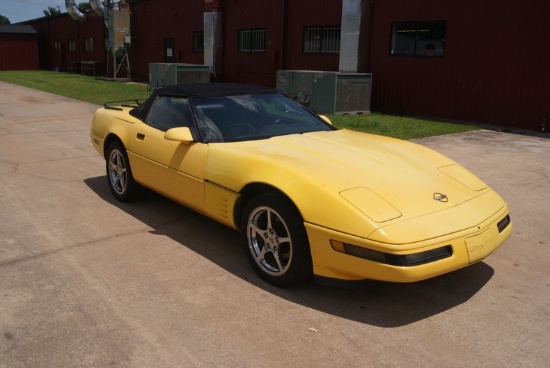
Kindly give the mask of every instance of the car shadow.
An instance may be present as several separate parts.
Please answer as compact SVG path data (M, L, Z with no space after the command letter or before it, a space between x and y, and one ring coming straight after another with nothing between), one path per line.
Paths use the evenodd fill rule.
M85 184L103 200L119 208L154 229L151 233L166 236L253 285L275 295L297 304L343 318L379 327L397 327L407 325L436 315L466 302L473 296L493 277L494 269L482 262L448 274L424 281L410 284L400 284L372 281L341 283L326 285L311 281L287 288L277 288L261 280L252 270L248 263L240 242L240 233L222 225L159 195L151 193L137 203L122 203L115 200L109 190L105 176L85 179Z

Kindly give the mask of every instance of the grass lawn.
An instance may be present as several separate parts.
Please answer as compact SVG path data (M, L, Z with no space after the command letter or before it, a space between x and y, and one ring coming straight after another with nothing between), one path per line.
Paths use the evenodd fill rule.
M16 84L100 105L107 101L130 99L140 99L147 98L150 94L145 84L129 84L106 81L83 75L46 71L0 71L0 81ZM476 126L415 118L378 114L346 115L332 114L328 116L336 127L388 136L403 139L408 139L463 132L480 129Z
M329 115L329 117L336 127L388 136L403 139L419 138L440 135L465 132L480 129L480 127L472 125L453 123L402 116L397 116L374 113L366 115Z
M100 105L107 101L135 98L147 98L150 94L146 85L136 84L129 84L112 82L81 75L47 71L0 71L0 80L3 81L28 87L43 91L60 95Z

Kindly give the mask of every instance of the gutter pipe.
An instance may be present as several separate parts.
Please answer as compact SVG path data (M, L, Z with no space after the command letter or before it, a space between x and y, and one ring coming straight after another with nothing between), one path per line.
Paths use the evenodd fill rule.
M83 22L86 18L86 15L79 11L77 6L75 0L65 0L65 3L67 11L71 17L75 20Z

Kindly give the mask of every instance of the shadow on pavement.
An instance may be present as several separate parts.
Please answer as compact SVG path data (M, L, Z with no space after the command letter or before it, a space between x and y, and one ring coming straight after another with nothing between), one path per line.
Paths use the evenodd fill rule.
M297 304L339 317L379 327L397 327L407 325L438 314L464 303L477 293L493 277L494 269L482 262L452 273L421 282L409 284L399 284L371 281L348 283L338 283L332 286L327 286L311 281L290 288L277 288L266 283L257 276L247 262L246 257L241 245L239 233L161 196L152 193L140 201L132 203L122 203L115 200L110 193L105 176L85 179L87 186L105 201L119 208L154 229L151 233L167 236L238 277L268 292Z

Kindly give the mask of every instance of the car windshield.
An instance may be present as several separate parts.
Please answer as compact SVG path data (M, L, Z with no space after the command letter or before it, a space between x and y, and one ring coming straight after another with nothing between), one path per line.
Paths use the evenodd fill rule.
M195 97L191 99L191 103L202 140L207 143L212 142L231 142L249 140L263 139L281 135L296 134L318 131L326 131L335 130L332 126L326 123L316 115L282 94L260 94L234 95L218 97Z

